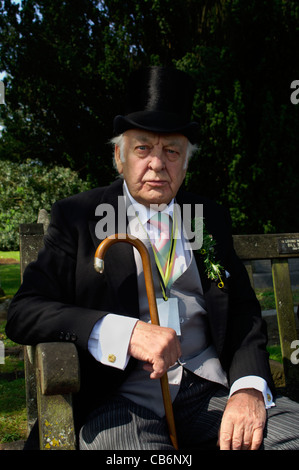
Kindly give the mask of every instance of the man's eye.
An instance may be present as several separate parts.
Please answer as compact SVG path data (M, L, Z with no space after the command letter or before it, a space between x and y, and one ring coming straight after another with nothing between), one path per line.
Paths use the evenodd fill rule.
M148 146L144 145L141 145L136 147L136 152L140 154L144 154L148 152L149 149Z
M177 159L179 156L179 152L175 151L177 150L170 149L166 149L166 153L168 157L169 158L173 160L173 159Z

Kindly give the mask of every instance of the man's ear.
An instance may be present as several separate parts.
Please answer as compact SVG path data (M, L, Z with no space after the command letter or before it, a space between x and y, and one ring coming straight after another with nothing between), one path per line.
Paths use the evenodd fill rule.
M114 156L117 169L120 175L121 174L123 173L123 165L120 156L120 147L116 145L115 144Z

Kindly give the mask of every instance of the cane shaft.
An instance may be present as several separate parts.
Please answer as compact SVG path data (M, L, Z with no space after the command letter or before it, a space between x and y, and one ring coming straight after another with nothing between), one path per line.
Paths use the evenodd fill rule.
M113 244L119 242L125 242L130 244L138 250L141 256L143 267L145 283L150 313L151 323L155 325L159 325L159 319L158 314L152 274L151 265L149 254L144 244L137 238L123 234L116 234L111 237L106 238L98 247L95 254L95 269L100 272L102 272L104 268L103 260L107 249ZM172 402L168 382L167 373L165 373L160 380L166 418L169 430L170 438L175 449L178 449L174 417L173 413Z

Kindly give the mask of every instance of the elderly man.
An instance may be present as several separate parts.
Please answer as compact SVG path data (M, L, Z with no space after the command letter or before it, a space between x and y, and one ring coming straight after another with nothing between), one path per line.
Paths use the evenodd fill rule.
M53 208L51 222L39 259L27 268L22 285L11 305L7 325L7 335L19 343L32 344L48 341L73 341L78 349L81 368L81 390L75 398L75 415L80 449L132 449L165 450L172 448L165 419L159 379L167 372L180 449L195 449L218 445L222 449L294 448L298 447L298 405L282 399L282 408L274 406L274 392L266 349L266 335L258 303L252 290L245 269L234 252L230 230L230 222L226 211L211 201L180 189L185 177L189 158L197 139L198 125L190 121L194 85L187 75L175 69L153 67L134 74L129 84L128 107L125 114L114 119L115 165L121 177L107 188L98 188L56 203ZM140 255L131 245L116 242L105 255L105 272L100 275L93 268L94 253L101 240L115 231L123 231L123 217L128 233L142 239L149 251L161 327L151 324ZM204 250L195 249L186 234L186 224L196 215L199 208L203 208L204 226L217 245L209 248L214 253L213 266L219 266L215 274L207 269ZM188 207L191 215L186 223L183 207ZM279 421L285 423L282 434ZM161 224L168 233L161 232Z

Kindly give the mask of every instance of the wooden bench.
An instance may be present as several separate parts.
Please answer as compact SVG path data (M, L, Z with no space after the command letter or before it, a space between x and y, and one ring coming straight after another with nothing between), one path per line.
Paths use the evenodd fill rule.
M58 342L56 343L42 343L35 347L29 346L24 347L24 356L26 384L26 399L27 413L28 435L37 419L39 424L39 442L40 450L74 450L76 446L76 438L74 424L72 402L72 394L79 391L80 381L79 361L75 344ZM24 224L20 226L20 254L21 278L26 267L30 262L35 260L39 251L43 245L44 233L49 223L46 216L42 211L39 215L39 224Z
M248 235L234 235L234 242L235 249L239 257L243 260L250 278L253 288L255 288L254 284L252 264L253 260L271 260L272 276L276 308L278 327L283 363L283 379L279 380L279 385L284 385L291 393L297 389L299 384L299 365L293 363L291 359L298 337L298 333L296 327L293 296L292 292L288 259L293 258L299 258L299 233L286 233L282 234ZM280 368L271 361L271 365L272 373L276 383L275 376Z
M28 428L29 432L37 418L39 422L39 431L40 449L69 450L76 448L76 439L73 421L72 400L72 394L78 392L80 385L80 373L76 348L72 343L44 343L34 347L25 347L25 364ZM253 275L251 261L259 259L271 259L272 273L283 362L282 372L286 387L298 387L299 380L299 365L292 364L290 358L293 351L291 345L297 338L293 303L288 262L288 258L299 257L299 234L281 234L277 235L254 235L234 236L235 249L240 257L244 262L253 286ZM39 251L43 244L43 236L48 224L47 214L40 212L38 224L25 224L20 226L20 248L21 274L31 261L35 260ZM273 367L274 381L277 368ZM288 247L288 241L294 245Z

